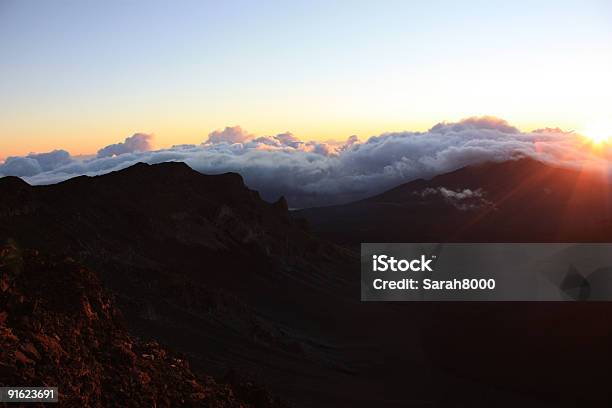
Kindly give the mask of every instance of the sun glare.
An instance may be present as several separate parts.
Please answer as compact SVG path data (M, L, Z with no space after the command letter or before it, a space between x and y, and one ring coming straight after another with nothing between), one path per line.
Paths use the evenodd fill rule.
M610 143L612 140L612 124L597 123L589 126L582 131L581 134L594 144L599 145Z

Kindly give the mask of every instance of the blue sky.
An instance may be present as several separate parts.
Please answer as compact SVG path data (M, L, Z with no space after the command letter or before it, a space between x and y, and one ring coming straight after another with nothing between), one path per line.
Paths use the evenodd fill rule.
M306 139L344 139L353 133L365 137L382 132L406 129L426 129L439 121L486 114L501 116L519 127L559 126L576 129L607 118L612 90L612 6L607 1L433 1L429 2L381 1L270 2L222 1L34 1L0 0L0 94L0 157L62 147L74 153L87 153L137 132L155 133L158 146L204 141L211 130L237 124L257 134L274 134L289 130Z

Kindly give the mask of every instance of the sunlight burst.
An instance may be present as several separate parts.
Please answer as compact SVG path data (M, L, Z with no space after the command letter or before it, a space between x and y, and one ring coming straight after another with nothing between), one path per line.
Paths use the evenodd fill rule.
M581 132L580 133L595 145L599 145L606 144L612 141L612 124L600 122L590 125Z

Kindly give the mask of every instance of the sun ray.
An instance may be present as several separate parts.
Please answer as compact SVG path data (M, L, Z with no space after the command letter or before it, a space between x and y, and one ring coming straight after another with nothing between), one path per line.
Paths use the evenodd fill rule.
M607 122L599 121L601 122L595 122L589 125L583 130L579 132L588 141L595 147L600 147L607 144L612 142L612 124Z

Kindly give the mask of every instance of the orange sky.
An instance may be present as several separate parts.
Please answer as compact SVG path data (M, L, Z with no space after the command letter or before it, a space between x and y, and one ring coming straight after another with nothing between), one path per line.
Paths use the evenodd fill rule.
M255 2L187 2L178 8L137 0L129 2L7 2L0 7L0 46L4 53L0 73L0 157L64 148L74 154L87 154L139 132L155 134L156 147L203 142L212 130L239 125L253 134L267 135L290 131L303 140L345 139L354 133L363 139L386 131L425 130L440 121L456 121L469 116L494 115L524 130L542 127L581 129L609 119L612 90L612 3L598 0L559 2L549 0L508 2L503 7L487 2L421 2L284 2L270 9Z

